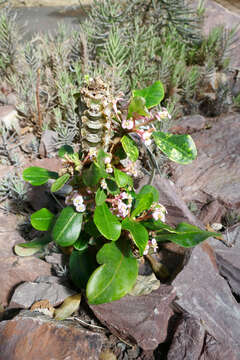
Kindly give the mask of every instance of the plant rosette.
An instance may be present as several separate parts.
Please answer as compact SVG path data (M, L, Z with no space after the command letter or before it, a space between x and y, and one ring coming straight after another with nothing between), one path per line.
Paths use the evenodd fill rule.
M143 186L138 193L134 190L133 181L138 174L136 163L139 157L139 146L134 139L135 135L146 147L155 146L168 156L171 160L183 164L189 163L195 159L197 154L195 145L190 135L174 135L155 130L154 123L161 121L170 116L166 109L153 113L152 108L160 104L164 96L164 90L161 82L157 81L153 85L141 90L134 90L125 115L117 110L116 102L113 107L115 111L114 119L111 119L113 126L112 137L107 151L97 147L81 153L75 153L71 147L63 146L59 151L59 155L62 159L64 165L60 174L36 167L31 167L24 170L23 175L24 180L35 186L42 185L50 179L54 179L51 189L52 193L56 193L67 183L72 186L72 192L66 196L64 206L57 215L44 208L31 215L31 223L34 228L46 232L44 240L35 241L35 246L39 249L51 241L64 248L69 247L73 249L69 261L70 274L76 287L86 290L87 299L90 304L99 304L117 300L129 293L135 284L138 274L138 258L157 251L159 241L171 241L185 247L193 247L207 238L216 234L202 230L190 224L180 223L175 229L166 224L167 211L160 201L157 189L150 185ZM17 245L34 248L34 242Z

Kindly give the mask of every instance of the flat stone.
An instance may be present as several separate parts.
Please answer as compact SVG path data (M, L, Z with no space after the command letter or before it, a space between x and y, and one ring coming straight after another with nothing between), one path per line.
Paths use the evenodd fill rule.
M199 215L199 219L201 220L204 225L216 223L221 223L222 221L222 219L226 212L226 208L217 200L213 200L213 201L203 206Z
M0 322L0 359L3 360L9 359L14 360L21 360L25 359L32 360L94 360L98 360L104 338L103 335L83 329L71 322L65 321L58 322L50 319L36 312L25 311L12 320Z
M66 298L77 293L73 290L65 286L57 283L57 282L53 283L37 282L39 283L33 282L26 282L21 284L16 288L9 304L9 308L17 308L28 309L36 302L40 300L48 300L52 306L57 306L61 304Z
M5 257L0 255L0 282L1 286L0 297L0 301L5 307L9 301L13 291L16 286L23 282L28 281L34 281L37 276L42 275L51 275L51 266L45 262L39 259L32 257L21 258L16 256L9 256Z
M185 316L178 325L176 330L169 350L167 356L167 360L199 360L200 354L201 356L205 335L205 331L204 327L191 316Z
M233 349L232 350L230 345L217 342L214 338L208 335L207 334L205 341L203 352L199 360L225 360L229 359L234 360L240 360L239 353L237 354Z
M99 305L90 305L90 307L99 320L107 326L112 333L129 342L136 343L144 350L147 351L154 350L158 345L160 343L165 341L167 334L168 322L174 311L169 306L174 298L175 294L171 286L165 285L161 285L160 288L148 295L138 296L132 296L128 295L117 301L112 302Z
M232 290L232 292L239 296L240 294L240 224L236 224L236 225L227 230L227 231L223 236L224 240L232 247L227 247L224 243L215 239L211 240L211 245L214 249L216 256L217 263L220 273L228 282Z
M55 131L49 130L45 130L42 134L40 143L39 150L40 157L44 158L46 157L50 157L50 158L56 155L57 150L56 148L56 144L58 139L58 135Z
M217 200L227 208L240 208L240 142L240 114L229 114L222 116L214 122L211 123L211 128L207 130L192 135L198 150L198 155L196 160L186 166L172 163L171 165L173 172L173 178L176 185L181 191L184 200L188 202L195 200L203 204L209 201Z
M205 128L206 124L206 118L200 115L192 115L190 116L185 116L178 120L177 125L175 125L169 130L173 133L180 134L191 134L199 131Z
M1 251L0 254L0 258L3 257L13 256L14 254L13 249L14 245L18 244L19 243L24 242L24 240L16 230L16 216L11 214L7 215L0 214L0 247ZM1 268L1 264L0 262L0 266Z

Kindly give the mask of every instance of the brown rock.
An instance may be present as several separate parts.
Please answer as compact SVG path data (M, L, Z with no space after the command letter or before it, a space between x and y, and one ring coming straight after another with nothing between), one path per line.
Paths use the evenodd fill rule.
M212 337L208 335L206 337L203 353L200 358L200 360L224 360L228 359L235 360L240 360L239 353L234 352L228 344L224 344L224 345L218 342Z
M27 281L34 281L37 276L42 275L51 275L51 266L45 262L34 257L22 258L15 256L10 256L6 257L2 256L0 258L0 280L1 288L0 297L0 301L4 306L8 304L8 302L13 290L16 286L22 282Z
M2 214L0 214L0 250L1 248L0 254L0 258L2 257L13 256L14 254L13 249L14 245L18 244L19 243L24 242L24 240L16 230L16 216L11 214L7 216ZM0 262L0 266L1 268L1 264Z
M220 117L217 121L213 123L211 128L202 132L193 135L198 151L197 159L187 166L172 163L173 175L176 185L181 190L184 201L197 201L204 204L210 200L217 200L227 207L236 208L240 207L240 140L240 114L228 114Z
M205 128L206 124L206 120L203 116L199 115L192 115L190 116L186 116L178 120L178 121L177 125L173 126L170 130L172 132L178 134L191 134L199 131Z
M202 207L199 217L199 218L202 222L205 225L215 223L221 223L222 219L226 212L226 208L217 200L215 200L211 202Z
M170 349L167 355L167 360L198 360L202 352L203 344L205 335L205 331L204 327L191 316L188 316L182 319L178 325L171 344Z
M26 168L32 166L36 166L44 168L49 170L52 171L58 172L62 167L62 164L61 159L57 158L46 158L42 159L37 159L30 161L29 160L26 164L25 162L24 168Z
M57 322L37 313L25 311L12 320L0 322L0 360L21 360L25 359L32 360L80 360L98 360L102 345L103 339L102 335L85 330L70 322L65 321Z
M99 305L90 305L91 308L100 321L108 327L112 333L127 341L136 343L144 350L154 350L158 345L160 343L165 341L167 334L168 322L173 313L172 309L169 306L175 296L171 286L161 285L159 289L148 295L140 296L132 296L128 295L117 301L112 302Z
M213 239L211 242L211 246L214 248L216 256L217 264L219 268L220 273L228 282L231 288L233 293L240 295L240 223L227 230L227 231L223 236L224 240L232 247L228 247L220 241Z
M57 154L56 153L57 149L56 148L56 143L58 139L58 135L55 131L49 130L45 130L42 134L40 143L39 150L40 157L44 158L49 157L51 158L52 157Z

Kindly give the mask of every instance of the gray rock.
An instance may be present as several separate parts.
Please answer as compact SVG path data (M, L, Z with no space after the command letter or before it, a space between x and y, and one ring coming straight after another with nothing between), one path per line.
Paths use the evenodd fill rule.
M16 288L9 304L9 308L20 308L27 309L31 307L31 305L40 300L48 300L52 306L57 306L63 302L66 298L72 295L76 294L76 292L56 282L54 283L46 283L26 282L21 284Z
M56 142L57 144L58 139L58 135L55 131L49 130L45 130L42 134L40 142L39 151L40 157L45 158L49 157L53 157L56 155L57 151Z
M12 320L0 322L0 359L3 360L9 359L14 360L21 360L25 359L32 360L45 360L49 359L64 360L98 360L104 340L104 335L93 332L81 328L73 322L65 321L58 322L50 319L36 312L24 311Z
M170 129L171 132L178 134L191 134L199 131L205 128L206 124L206 120L203 116L199 115L192 115L190 116L186 116L180 119L179 120L177 124Z

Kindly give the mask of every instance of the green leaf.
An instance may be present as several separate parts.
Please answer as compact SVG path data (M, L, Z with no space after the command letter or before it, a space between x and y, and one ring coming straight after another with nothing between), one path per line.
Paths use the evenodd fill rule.
M138 194L136 205L136 206L131 215L131 218L135 217L139 215L144 211L149 209L151 206L153 202L153 194L151 193L148 193L144 194Z
M195 246L203 241L209 237L214 236L219 236L219 234L217 233L212 232L204 231L197 227L186 223L181 223L177 225L176 229L176 233L172 233L160 234L156 236L156 240L158 241L167 240L175 243L181 246L186 247L191 247Z
M155 221L154 219L149 219L148 221L144 222L141 223L147 228L154 231L159 231L164 230L172 233L176 233L176 230L160 220Z
M97 154L97 163L101 168L105 169L105 163L104 161L105 159L108 155L101 149L100 149Z
M58 218L57 219L52 231L52 236L54 241L59 245L63 247L65 247L70 246L74 244L78 238L81 230L82 222L82 214L74 211L73 207L68 206L62 210Z
M55 309L54 318L59 321L62 320L64 320L69 317L76 311L78 310L80 305L81 299L81 294L76 294L66 298L59 308Z
M69 179L70 178L70 174L67 173L65 174L60 177L52 184L51 188L51 192L56 192L62 188Z
M145 227L141 224L140 223L128 218L125 218L122 223L122 229L129 231L131 235L133 240L137 247L138 247L140 256L142 256L148 242L148 232Z
M95 238L101 237L102 236L100 232L98 230L93 220L94 219L89 219L84 225L84 231L91 236Z
M133 181L131 177L127 174L121 171L116 168L114 168L114 176L117 184L120 188L124 187L128 185L133 186Z
M138 96L134 96L131 100L131 101L128 108L128 118L132 117L134 113L143 116L148 116L150 115L147 109L146 104L146 99L145 101L144 97Z
M42 208L31 215L31 224L36 230L45 231L49 230L52 224L52 222L55 216L49 210L45 208Z
M94 213L94 222L97 227L99 231L106 239L115 241L120 237L121 231L121 224L116 216L112 214L108 207L106 203L103 204L99 206L98 207L97 205Z
M87 283L91 275L96 268L97 266L95 253L90 252L90 250L88 249L84 251L80 251L74 250L72 253L70 257L69 266L71 278L73 282L78 289L85 288L86 288Z
M14 251L16 255L24 257L27 256L31 256L38 252L41 248L37 247L31 248L24 248L18 244L14 246Z
M28 182L32 185L35 186L39 186L44 184L50 179L57 179L58 177L58 173L50 171L44 168L38 167L33 166L28 168L23 171L23 179Z
M107 186L107 190L110 194L115 195L120 193L118 192L120 192L117 184L114 180L110 179L105 179Z
M31 241L23 243L18 244L18 246L25 248L36 248L40 249L52 241L51 237L47 234L43 236L43 237L35 239Z
M95 197L95 201L97 206L102 205L105 201L107 197L104 191L105 190L103 190L100 188L99 188L96 193Z
M194 142L190 135L177 135L161 132L153 132L153 137L157 145L163 153L167 155L169 159L180 164L187 164L192 162L196 158L197 154L197 150Z
M72 155L74 152L73 148L71 146L67 145L63 145L59 150L58 152L58 156L61 158L64 158L65 154L70 155Z
M138 149L134 140L132 140L129 136L125 135L124 135L121 140L122 145L125 152L131 161L135 162L138 159L139 153Z
M152 193L153 197L153 202L158 202L159 200L159 195L158 191L154 186L148 185L144 185L141 189L139 193L140 195L148 193Z
M100 179L106 177L107 175L106 171L102 168L95 162L93 162L88 169L84 170L82 174L82 178L85 185L88 186L92 187L98 184L98 183Z
M133 286L136 280L138 272L138 267L137 260L132 255L128 241L122 239L121 241L105 244L100 250L97 255L97 262L102 265L96 269L89 279L86 292L88 300L90 304L99 304L118 300L129 292Z
M164 96L164 90L163 85L160 81L156 81L155 83L150 86L143 89L135 90L133 90L133 96L139 96L144 98L146 102L146 106L148 109L158 105L163 100Z
M80 235L78 239L73 245L74 248L79 251L83 251L88 248L89 237L86 233L82 231L80 234Z

